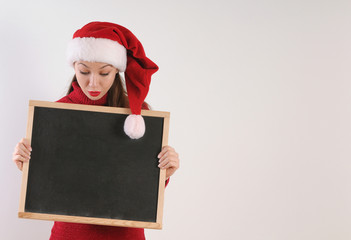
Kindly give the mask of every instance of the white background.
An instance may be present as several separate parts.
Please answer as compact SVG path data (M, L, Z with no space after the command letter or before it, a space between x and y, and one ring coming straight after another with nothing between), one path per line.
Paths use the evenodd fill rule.
M146 238L168 240L191 239L285 240L351 240L351 80L351 1L309 0L280 1L276 0L156 1L13 1L0 1L0 135L0 208L1 212L0 227L1 239L27 239L40 240L49 238L52 222L17 218L21 179L21 173L11 160L14 147L25 134L29 99L55 101L64 96L74 71L65 63L65 49L75 30L93 20L114 22L129 28L142 42L149 58L158 64L160 69L153 77L147 100L155 110L171 111L170 143L180 155L181 165L166 189L163 230L146 230Z

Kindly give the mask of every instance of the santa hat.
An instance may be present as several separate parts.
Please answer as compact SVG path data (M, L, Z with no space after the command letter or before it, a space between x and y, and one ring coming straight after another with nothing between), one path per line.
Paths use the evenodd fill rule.
M139 40L134 35L134 34L124 27L110 22L92 22L87 24L75 32L71 41L69 42L67 52L67 58L72 67L75 61L82 60L92 62L101 62L108 63L117 68L120 72L124 72L129 102L130 107L132 114L127 117L124 124L124 131L131 139L137 139L143 136L145 132L145 122L140 114L142 105L147 95L151 79L151 75L158 70L158 66L146 57L143 47Z

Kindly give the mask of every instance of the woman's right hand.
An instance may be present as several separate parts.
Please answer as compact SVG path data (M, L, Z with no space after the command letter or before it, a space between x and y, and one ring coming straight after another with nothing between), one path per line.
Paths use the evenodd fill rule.
M28 139L22 138L18 144L16 146L13 153L13 160L16 164L18 168L22 171L23 167L23 163L29 161L32 149L29 143Z

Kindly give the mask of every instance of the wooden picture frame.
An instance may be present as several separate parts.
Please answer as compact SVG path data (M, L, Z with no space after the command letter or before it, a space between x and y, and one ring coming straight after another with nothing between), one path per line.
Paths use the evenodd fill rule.
M126 136L122 136L124 119L131 113L130 109L122 108L29 100L29 107L26 137L32 146L31 161L23 163L22 181L18 217L23 218L103 225L141 228L162 229L162 224L166 170L162 170L157 167L158 161L156 152L160 151L162 147L168 144L168 137L170 113L150 110L142 110L140 114L144 117L146 128L146 134L140 139L160 139L158 145L150 140L133 140ZM94 144L94 137L87 137L84 133L96 131L94 125L102 127L97 132L96 142L101 145L103 149L111 149L103 159L103 163L94 166L96 159L102 159L91 154L99 151L91 150L94 146L82 148L83 143ZM75 135L74 130L78 128L77 121L81 121L87 130L81 130L81 134ZM119 157L122 151L117 149L124 149L129 147L134 154L124 153L128 161ZM147 166L140 169L131 163L135 154L135 160ZM105 208L107 213L95 213L93 202L99 202L99 206L95 206L99 211ZM100 132L111 134L108 138L113 140L100 143L106 137ZM97 188L89 190L86 185L87 181ZM163 133L151 137L153 129L162 129L153 132ZM78 157L70 160L66 158L71 153ZM126 175L116 173L126 168ZM67 143L65 138L79 140ZM75 211L78 207L83 209L78 215ZM109 193L105 195L101 188L106 188ZM131 200L123 199L123 196L132 196ZM126 206L119 211L117 205ZM135 214L129 214L126 209L130 209ZM81 166L90 165L90 170ZM118 143L109 147L110 142ZM155 144L146 149L147 144ZM65 149L65 154L61 154L61 149ZM60 136L56 142L54 136ZM120 186L132 186L127 189ZM99 124L106 119L106 124ZM117 137L122 142L116 142ZM83 149L81 152L75 149ZM134 205L128 206L128 202ZM71 210L65 210L65 206ZM101 164L105 167L100 169Z

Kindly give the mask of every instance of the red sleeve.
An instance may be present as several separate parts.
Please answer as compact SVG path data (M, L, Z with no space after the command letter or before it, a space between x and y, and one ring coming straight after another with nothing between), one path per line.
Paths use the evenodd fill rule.
M65 96L55 102L69 103L73 103L72 102L68 96L67 94L66 96Z

